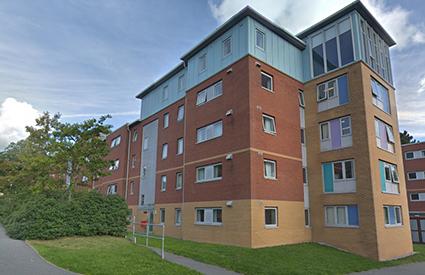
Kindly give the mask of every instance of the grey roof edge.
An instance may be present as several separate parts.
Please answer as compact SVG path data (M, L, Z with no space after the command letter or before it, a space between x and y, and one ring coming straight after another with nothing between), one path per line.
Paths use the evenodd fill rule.
M425 144L425 141L421 141L416 143L403 144L400 146L405 147L416 145L420 144L419 145Z
M390 47L395 45L397 43L393 39L376 19L363 4L360 0L357 0L346 6L340 10L329 16L303 31L297 34L297 38L298 37L302 39L311 34L331 23L341 17L355 10L368 22L371 26L383 39Z
M166 74L162 77L149 86L137 95L137 96L135 97L140 99L158 87L176 74L180 71L185 68L185 64L184 62L180 62L179 64Z
M251 17L259 22L280 36L285 39L293 45L301 50L305 49L305 43L300 39L286 30L280 27L259 13L248 5L242 9L221 25L214 31L197 45L186 53L181 58L185 63L192 57L204 48L209 44L227 31L246 17Z

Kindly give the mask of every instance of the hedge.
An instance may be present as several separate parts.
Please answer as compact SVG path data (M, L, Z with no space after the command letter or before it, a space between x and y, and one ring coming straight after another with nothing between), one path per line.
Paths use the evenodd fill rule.
M9 236L16 239L54 239L67 236L85 236L102 235L125 236L127 230L129 210L124 200L118 196L104 196L95 191L88 192L79 192L74 194L72 200L68 200L66 195L56 192L45 193L33 195L25 198L2 198L0 201L0 220L3 224Z

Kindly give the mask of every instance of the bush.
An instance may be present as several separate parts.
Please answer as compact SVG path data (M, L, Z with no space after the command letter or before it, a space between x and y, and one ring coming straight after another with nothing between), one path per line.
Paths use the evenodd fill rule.
M9 236L16 239L53 239L68 236L86 236L101 235L124 236L127 230L129 210L124 200L117 196L104 196L94 191L75 193L70 202L64 194L56 192L45 193L34 195L18 203L14 200L9 200L9 204L4 199L0 204L0 210L4 212L0 218ZM13 203L14 210L10 212L10 207Z

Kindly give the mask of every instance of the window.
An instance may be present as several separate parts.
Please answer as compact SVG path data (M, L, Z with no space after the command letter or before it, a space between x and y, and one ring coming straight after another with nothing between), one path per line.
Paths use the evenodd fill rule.
M410 200L413 201L425 201L425 193L411 193L410 196Z
M395 141L393 133L392 127L388 125L386 125L386 131L388 142L393 143L394 145Z
M329 80L325 82L321 83L316 86L316 94L318 105L318 112L324 111L330 109L343 105L349 102L348 79L347 73L345 74Z
M184 74L180 76L179 75L178 82L178 91L182 91L184 88Z
M144 151L148 150L149 142L149 138L147 137L145 137L143 143L143 149Z
M165 113L163 116L163 128L168 128L169 126L169 113Z
M303 128L300 129L301 140L301 144L305 144L305 129Z
M176 173L176 190L178 190L182 189L183 183L183 175L180 171L179 173Z
M315 76L320 75L324 73L324 60L323 45L321 44L317 46L316 46L312 49L313 69L313 75Z
M201 128L197 129L197 143L199 143L212 139L222 136L223 132L223 125L221 120L214 123L208 125Z
M267 179L276 179L276 161L270 160L264 160L264 177Z
M134 130L133 135L132 141L135 142L137 141L138 137L138 133L139 132L135 131Z
M352 46L353 44L352 39L351 30L349 30L339 35L339 41L341 60L341 66L343 66L353 61L354 59L353 47Z
M256 47L257 47L263 50L265 49L265 33L264 33L261 31L257 29L256 30Z
M206 57L206 53L205 53L199 57L198 60L198 73L204 72L206 70L207 62Z
M185 108L184 110L184 105L182 105L178 107L177 117L177 121L182 121L184 118L184 114Z
M417 177L416 172L409 172L408 175L408 179L411 180L417 179Z
M112 185L108 185L107 191L107 195L112 195L117 194L117 185L115 184L110 184Z
M220 163L219 163L211 165L203 166L196 168L196 177L197 181L195 182L200 183L205 182L218 180L222 179L222 164Z
M111 141L111 148L117 147L120 143L121 141L121 136L119 136L115 138Z
M221 225L222 223L222 209L220 208L196 208L196 217L195 224L214 225Z
M162 176L161 177L161 192L162 192L166 191L167 179L168 178L164 175Z
M261 86L265 89L271 91L273 91L273 77L270 75L264 72L261 72Z
M375 123L376 141L378 148L380 148L389 152L394 153L395 144L395 140L392 127L384 122L376 118L375 119Z
M331 71L339 67L338 61L338 57L337 42L336 37L333 38L325 42L326 54L326 61L327 71Z
M177 141L177 155L179 155L183 153L184 147L184 142L183 138L179 138Z
M333 171L334 179L335 181L342 180L353 179L354 177L354 161L352 160L347 160L345 161L334 162L333 165Z
M275 118L271 116L264 114L262 115L263 119L263 128L264 132L271 134L276 134Z
M162 158L163 160L167 158L168 154L168 144L163 144L162 149Z
M390 109L389 92L385 87L376 80L373 78L371 78L371 82L372 100L373 104L385 112L389 114L390 113Z
M305 209L304 211L305 225L307 227L311 226L310 225L310 216L309 209Z
M165 224L165 210L166 209L162 208L160 210L160 224Z
M166 101L168 98L169 97L168 86L164 86L166 87L163 87L162 92L162 101Z
M405 154L405 158L408 159L413 159L414 157L414 153L412 152L406 152Z
M300 90L298 91L299 99L299 104L301 107L305 107L304 92Z
M331 99L334 98L338 96L338 90L337 81L336 79L332 79L332 80L322 83L317 86L317 101L319 102L327 99Z
M329 129L330 131L329 126L329 122L324 122L326 123L321 123L320 126L320 131L321 139L322 141L327 140L328 140L330 136Z
M114 170L118 170L119 168L119 159L116 160L115 159L109 168L110 171Z
M220 79L220 81L214 84L199 92L198 92L197 96L197 100L196 105L199 106L205 103L222 95L223 89L222 81Z
M379 161L380 165L381 177L381 186L382 192L387 193L395 194L399 194L399 178L397 168L394 164L387 163L383 161Z
M325 222L326 226L339 227L356 227L359 225L358 216L358 212L357 205L340 205L336 206L325 206Z
M131 167L133 170L136 166L136 160L137 162L136 158L136 155L133 154L132 156L131 163Z
M385 226L401 226L402 224L401 207L399 206L384 206L384 216Z
M308 168L304 167L302 169L303 183L306 184L308 183L307 178L307 169Z
M277 214L278 210L277 207L266 207L265 210L265 227L268 228L278 227Z
M350 136L351 134L351 117L344 117L340 119L341 129L341 134L343 137L346 136Z
M135 182L133 181L131 181L130 184L130 195L134 195Z
M175 225L180 226L181 224L181 210L180 208L176 208L175 211Z
M231 37L229 37L225 39L222 43L222 56L225 57L231 54L232 49L231 44L232 44L231 41L232 43Z

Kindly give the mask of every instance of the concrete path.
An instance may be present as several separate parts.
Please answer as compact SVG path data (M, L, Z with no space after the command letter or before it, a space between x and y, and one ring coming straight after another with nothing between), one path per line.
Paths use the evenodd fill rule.
M425 263L415 263L411 264L403 265L393 267L378 269L371 270L363 272L355 273L352 274L361 275L401 275L399 274L406 275L424 275L425 273Z
M233 272L220 267L199 262L185 257L176 255L171 253L165 252L165 260L184 266L197 271L204 274L209 275L237 275L240 273ZM161 255L161 250L157 248L155 248L149 247L158 254Z
M24 241L14 240L7 236L2 226L0 224L0 275L17 275L15 274L24 275L66 275L75 274L56 267L48 263L43 259L29 246Z

